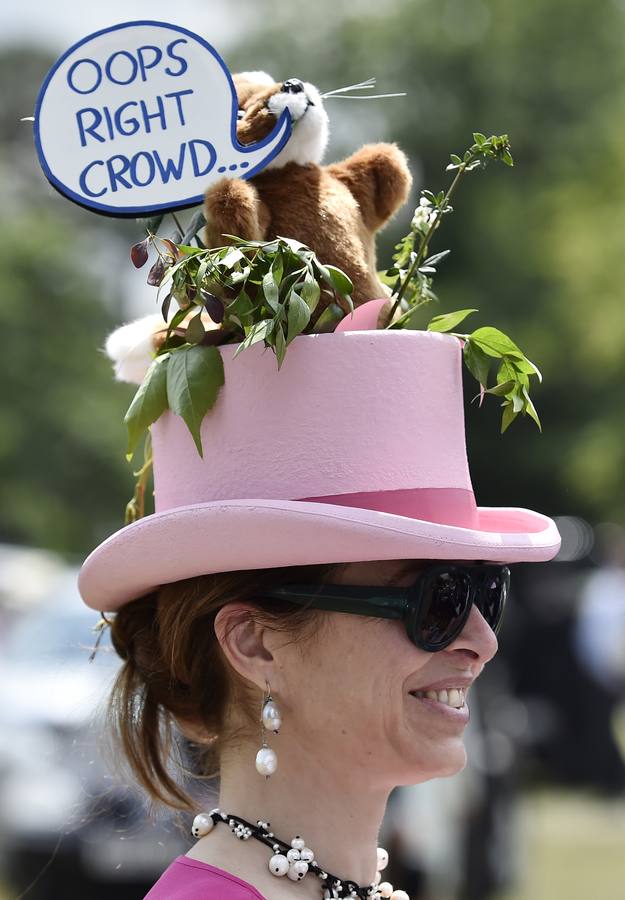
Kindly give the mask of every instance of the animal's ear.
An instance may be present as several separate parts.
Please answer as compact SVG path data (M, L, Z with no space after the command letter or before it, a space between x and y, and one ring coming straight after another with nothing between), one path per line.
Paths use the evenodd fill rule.
M233 74L233 79L236 85L240 81L245 81L260 86L272 86L276 83L272 76L263 71L247 71Z
M237 96L239 107L243 108L259 99L263 99L273 92L280 90L280 84L276 83L268 73L261 71L248 71L233 74L233 80ZM271 131L270 127L261 137L265 137Z

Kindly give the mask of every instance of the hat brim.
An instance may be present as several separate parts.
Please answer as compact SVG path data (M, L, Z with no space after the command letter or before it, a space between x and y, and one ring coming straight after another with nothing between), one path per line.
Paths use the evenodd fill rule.
M86 557L77 581L83 601L93 609L111 612L161 585L203 574L259 568L389 559L476 559L506 563L551 560L558 552L561 541L555 522L540 513L515 507L477 507L479 528L469 529L372 510L314 502L265 499L243 499L195 504L147 516L115 532Z

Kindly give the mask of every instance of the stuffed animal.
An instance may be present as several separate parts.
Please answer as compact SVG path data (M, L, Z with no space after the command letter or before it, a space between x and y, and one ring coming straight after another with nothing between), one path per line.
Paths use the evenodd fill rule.
M343 161L324 166L320 164L328 142L328 117L318 90L311 84L293 78L277 83L265 72L255 71L233 74L239 105L237 135L240 144L257 143L270 133L283 109L288 106L293 122L292 133L286 145L262 171L249 180L228 177L212 184L205 194L206 227L203 240L209 248L229 243L223 234L233 234L248 240L270 240L278 235L299 240L313 250L321 262L337 266L348 274L354 285L352 300L355 308L370 300L390 296L390 291L376 277L375 235L407 200L412 181L404 153L393 143L367 144ZM162 316L156 313L117 328L107 339L105 351L114 362L116 379L140 383L167 331ZM390 301L377 310L378 328L387 323ZM205 310L201 314L206 331L218 327Z
M390 295L376 276L375 235L407 200L412 181L405 155L394 143L367 144L344 160L325 166L320 165L328 142L328 117L318 90L311 84L295 78L276 83L266 72L243 72L233 76L239 103L237 137L241 144L257 143L270 133L284 107L288 108L293 122L292 134L285 146L266 168L249 180L226 178L211 185L205 194L205 242L210 248L228 243L223 234L233 234L248 240L271 240L278 235L296 239L313 249L321 261L337 266L349 275L354 285L352 299L355 307L368 300Z

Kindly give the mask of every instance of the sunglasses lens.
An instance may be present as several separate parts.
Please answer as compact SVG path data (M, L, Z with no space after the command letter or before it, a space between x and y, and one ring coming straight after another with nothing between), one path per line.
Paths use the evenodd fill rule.
M506 566L499 571L491 572L485 575L479 590L476 604L480 612L492 630L496 633L501 623L510 585L510 573Z
M453 572L440 572L433 577L424 588L421 598L420 614L415 624L420 646L430 649L443 647L456 637L464 624L471 593L469 578L465 573Z

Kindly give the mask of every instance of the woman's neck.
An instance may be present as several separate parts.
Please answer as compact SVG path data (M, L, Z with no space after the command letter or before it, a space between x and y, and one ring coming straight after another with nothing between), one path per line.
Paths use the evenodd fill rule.
M376 875L378 834L390 791L372 785L367 772L356 769L350 760L342 758L320 758L313 747L295 746L279 751L278 770L269 778L259 775L255 767L256 748L246 745L222 760L219 805L223 812L235 814L255 824L259 819L269 823L276 836L287 843L297 835L304 839L320 867L338 877L353 880L362 886L370 884Z

